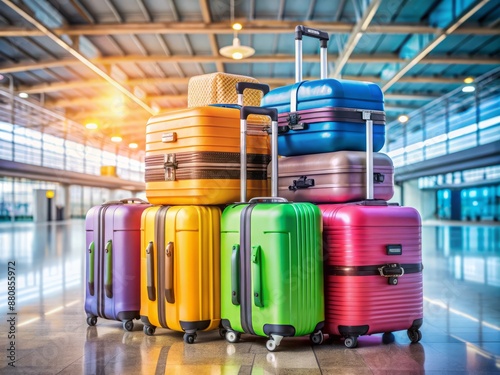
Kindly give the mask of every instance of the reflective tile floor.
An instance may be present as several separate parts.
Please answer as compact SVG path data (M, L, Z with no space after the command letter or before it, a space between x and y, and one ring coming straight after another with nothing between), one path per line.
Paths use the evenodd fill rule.
M424 324L421 329L423 337L420 343L410 344L406 332L395 332L393 343L383 343L381 335L360 337L357 349L348 349L338 340L313 347L308 338L284 339L276 352L267 352L264 339L245 336L239 343L231 344L220 338L218 332L200 333L195 344L184 344L181 333L158 329L153 337L144 335L141 322L137 322L132 332L123 331L121 323L100 319L95 327L87 326L83 305L84 299L84 223L81 219L50 224L0 223L0 328L0 374L290 374L500 374L500 226L482 226L475 223L467 226L425 225L423 229L424 295ZM7 281L9 266L15 271L16 315L9 315L9 291ZM15 367L8 366L13 360Z

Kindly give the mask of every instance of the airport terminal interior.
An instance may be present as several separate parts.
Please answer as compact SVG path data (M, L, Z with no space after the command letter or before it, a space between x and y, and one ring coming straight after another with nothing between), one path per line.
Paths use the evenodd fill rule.
M494 0L166 0L1 0L0 5L0 250L0 374L457 374L500 374L500 4ZM145 333L141 319L126 329L120 321L98 317L96 324L89 324L85 310L89 275L86 215L92 207L129 198L148 200L145 159L151 150L146 128L150 118L188 109L193 93L190 79L218 72L254 78L274 90L295 83L299 64L305 81L319 80L322 75L332 79L376 83L384 97L384 144L378 152L388 155L394 164L393 191L389 204L416 208L421 218L421 237L423 292L423 320L418 341L405 330L358 336L356 347L349 347L344 337L326 333L320 344L305 336L284 338L275 350L268 350L266 337L242 333L239 342L228 342L217 329L197 332L195 343L187 343L182 332L158 327L152 336ZM327 33L326 66L320 68L320 51L317 39L303 37L301 59L296 63L295 26L301 25ZM399 309L387 297L387 316ZM229 47L241 55L226 54Z

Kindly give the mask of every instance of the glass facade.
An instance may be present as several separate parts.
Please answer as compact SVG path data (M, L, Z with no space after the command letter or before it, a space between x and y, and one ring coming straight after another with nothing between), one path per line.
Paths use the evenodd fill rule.
M437 197L437 218L442 219L450 219L466 221L500 221L500 185L487 186L452 190L453 189L441 189L436 191ZM453 207L458 215L452 215Z

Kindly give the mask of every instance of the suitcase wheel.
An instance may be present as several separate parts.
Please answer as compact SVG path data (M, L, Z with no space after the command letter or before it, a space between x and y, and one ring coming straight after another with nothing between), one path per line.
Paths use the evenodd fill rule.
M324 340L324 336L322 332L323 331L319 331L315 333L311 333L310 338L311 342L316 345L318 345L322 344Z
M226 340L231 343L235 343L239 341L240 339L240 333L228 330L225 335Z
M132 320L128 320L123 322L123 326L124 330L129 331L129 332L133 330L134 326L134 324Z
M394 342L395 340L394 334L391 332L385 332L382 337L382 342L385 344L389 344Z
M91 317L87 317L87 321L86 319L88 325L91 326L95 326L97 322L97 317L93 316Z
M219 328L219 334L221 338L225 338L227 331L227 329L221 328Z
M283 337L284 336L270 334L270 338L266 343L266 348L270 351L272 352L276 350L276 349L280 344Z
M154 335L156 327L148 325L144 325L143 330L146 335L150 336Z
M344 341L344 345L348 348L355 348L357 345L357 337L353 336L348 336L350 337L346 337Z
M183 337L185 343L192 344L194 343L197 336L196 333L185 333Z
M409 329L407 332L409 338L411 342L411 343L415 343L419 342L422 338L422 334L420 330L416 329Z

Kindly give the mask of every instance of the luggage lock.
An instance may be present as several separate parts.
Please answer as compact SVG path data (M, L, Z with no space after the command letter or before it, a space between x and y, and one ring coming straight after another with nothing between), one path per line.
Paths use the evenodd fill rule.
M175 181L176 179L176 170L178 167L178 165L176 161L176 155L174 154L165 154L165 160L164 164L165 172L165 181Z
M380 276L385 277L388 279L388 284L391 285L397 285L398 283L398 278L404 275L404 269L400 264L396 263L391 263L393 264L387 264L378 268L378 270L380 274Z
M298 113L289 113L289 114L287 118L289 129L294 130L303 130L307 128L307 124L303 122L299 121L302 119Z

